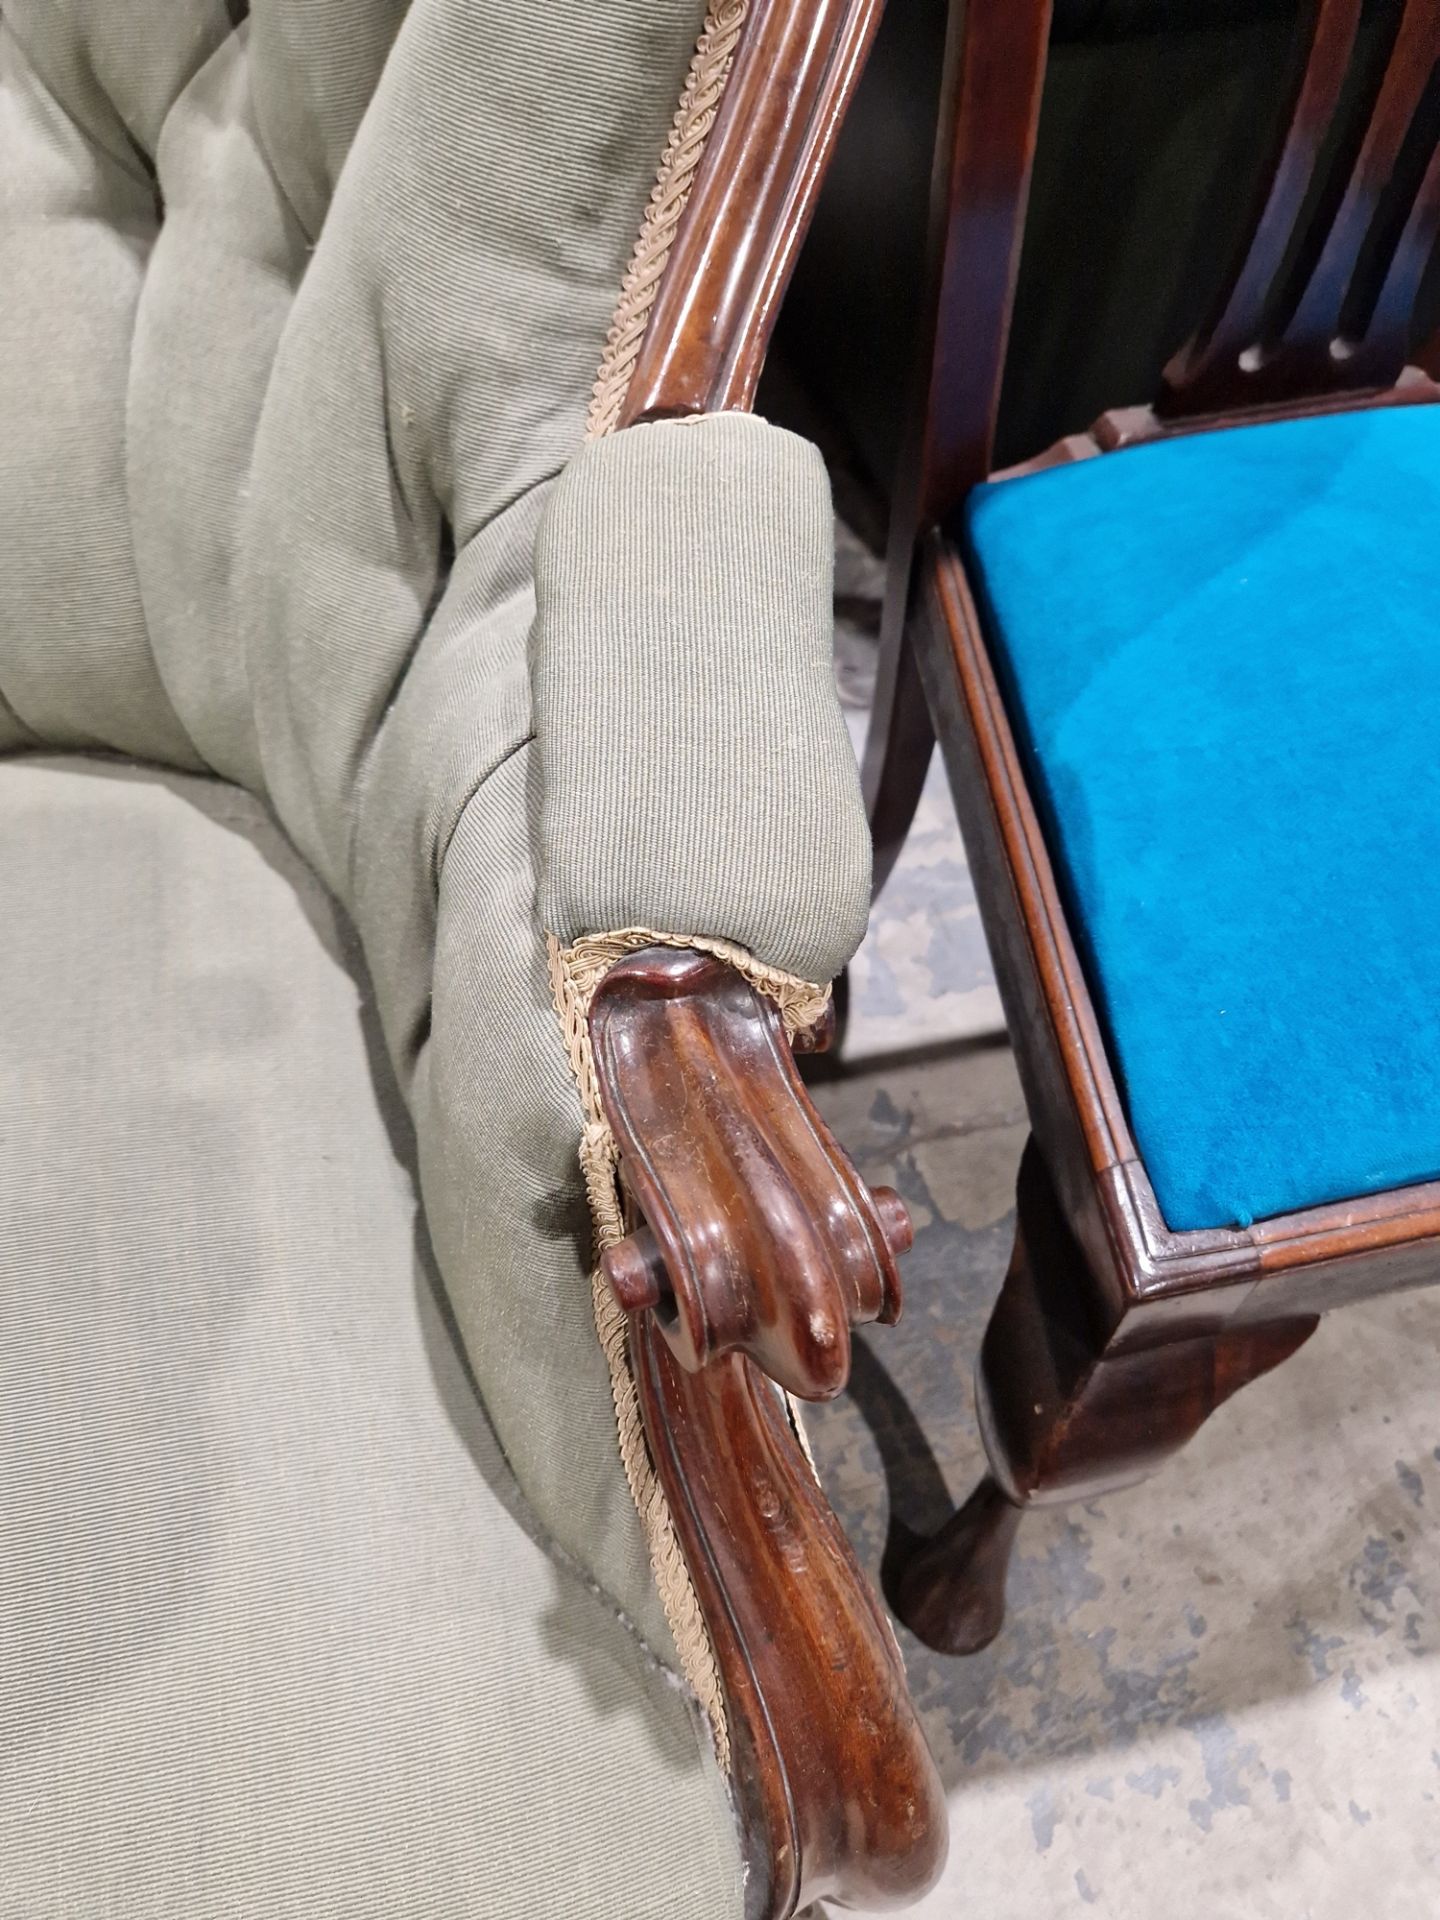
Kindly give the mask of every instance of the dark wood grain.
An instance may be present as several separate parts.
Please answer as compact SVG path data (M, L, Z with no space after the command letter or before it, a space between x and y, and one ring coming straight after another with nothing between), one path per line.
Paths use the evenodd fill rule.
M751 0L749 14L665 271L621 415L623 425L646 419L747 408L751 406L781 298L811 214L843 114L856 85L885 0Z
M816 1482L774 1383L815 1398L836 1392L848 1373L852 1323L896 1318L901 1303L894 1256L909 1242L909 1221L897 1195L869 1192L810 1104L776 1008L726 963L690 949L644 948L613 967L597 987L588 1017L603 1112L614 1133L635 1230L601 1262L631 1325L631 1350L644 1427L721 1671L732 1747L732 1780L745 1829L749 1920L773 1920L822 1895L859 1905L890 1905L922 1892L943 1864L947 1835L943 1793L908 1697L894 1638Z
M1115 452L1153 440L1331 414L1419 404L1432 404L1440 398L1440 384L1419 366L1405 366L1393 385L1382 390L1353 392L1341 390L1307 398L1256 404L1215 414L1193 414L1168 411L1158 404L1134 405L1105 410L1092 425L1088 437L1094 452ZM1025 470L1037 470L1048 461L1046 455L1025 464Z
M779 1395L748 1360L733 1354L692 1373L682 1368L649 1315L635 1321L638 1387L648 1436L720 1665L735 1752L731 1773L748 1845L747 1920L776 1920L821 1897L865 1908L904 1905L931 1885L945 1863L947 1827L943 1790L907 1694L904 1670L894 1637L796 1443Z
M930 209L930 238L906 444L892 502L877 684L861 772L874 845L874 887L877 894L893 868L917 807L934 740L908 638L914 588L913 561L920 538L953 501L989 473L1039 113L1050 23L1050 0L952 9Z
M1440 36L1440 0L1406 0L1354 162L1340 184L1339 202L1309 196L1341 100L1362 14L1360 0L1312 0L1306 59L1281 149L1247 251L1213 318L1168 367L1157 407L1162 414L1218 412L1340 391L1381 390L1395 383L1406 363L1413 306L1440 224L1440 161L1433 152L1409 190L1409 204L1388 211L1402 216L1391 247L1373 243L1386 193L1403 188L1396 171L1435 69ZM1316 258L1287 316L1279 305L1281 274L1305 218L1323 222Z
M652 1310L680 1364L693 1371L725 1353L746 1352L777 1383L806 1399L830 1398L848 1379L852 1325L897 1320L901 1301L896 1255L910 1245L910 1222L899 1196L886 1189L872 1195L817 1114L797 1073L776 1007L726 963L691 950L657 947L639 951L611 969L596 991L589 1018L601 1102L619 1147L622 1177L645 1224L601 1263L625 1310Z
M1023 1509L1021 1504L1011 1500L993 1474L987 1473L953 1515L932 1537L913 1541L888 1559L885 1571L887 1596L898 1618L926 1645L947 1655L968 1655L981 1651L999 1635L1005 1620L1007 1575Z
M1214 313L1166 369L1165 386L1176 402L1183 393L1191 411L1220 410L1235 403L1240 357L1260 340L1273 290L1313 181L1321 149L1340 101L1362 11L1362 0L1310 0L1309 48L1294 93L1293 104L1246 250L1219 291Z
M942 517L952 501L989 473L1037 133L1050 26L1050 0L985 1L953 11L948 57L950 109L942 119L932 194L929 293L922 319L919 410L912 432L919 444L906 485L915 491L917 523L922 529Z

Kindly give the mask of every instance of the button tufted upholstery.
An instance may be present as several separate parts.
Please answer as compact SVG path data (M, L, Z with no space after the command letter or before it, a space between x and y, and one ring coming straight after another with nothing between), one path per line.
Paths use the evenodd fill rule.
M726 1789L688 1704L651 1677L675 1659L616 1452L608 1377L593 1331L576 1100L549 997L538 889L559 932L601 931L595 916L747 941L772 964L828 978L863 930L868 857L853 768L828 678L828 491L813 449L750 419L638 428L586 456L600 484L547 501L573 453L614 299L703 13L696 0L306 0L4 0L0 54L0 752L0 834L29 851L4 907L26 1022L43 1025L59 949L88 943L67 976L87 1042L57 1000L52 1041L7 1078L11 1116L42 1086L52 1130L0 1162L11 1205L40 1178L63 1218L40 1251L0 1247L0 1352L54 1449L84 1419L98 1448L126 1431L125 1367L52 1379L50 1349L96 1340L116 1287L178 1370L195 1360L175 1313L221 1286L238 1242L219 1220L257 1179L272 1183L241 1237L271 1302L240 1365L250 1400L207 1410L167 1384L155 1417L180 1423L134 1461L140 1481L214 1445L231 1465L192 1488L206 1538L265 1520L261 1434L275 1433L285 1474L332 1473L288 1416L330 1360L324 1327L346 1319L347 1208L373 1183L384 1221L365 1282L376 1336L413 1349L312 1388L333 1427L357 1423L350 1506L285 1544L272 1596L231 1554L195 1573L204 1600L108 1644L102 1672L68 1628L0 1647L0 1855L25 1890L19 1912L609 1914L584 1863L625 1862L633 1915L739 1913L738 1857ZM454 1395L478 1392L551 1567L476 1481L474 1514L415 1350L406 1187L364 1102L393 1075L409 1115L426 1229L473 1385L444 1360ZM446 1718L432 1757L437 1805L467 1809L480 1834L440 1900L414 1781L383 1765L387 1689L444 1704L415 1566L433 1448L449 1449L432 1521L450 1598L442 1658L509 1703L491 1727ZM151 1103L128 1065L163 1047L171 1091L195 1074L214 1094L248 1046L246 1005L274 1012L251 1108L181 1222L169 1156L191 1151L185 1100ZM70 1526L61 1484L25 1475L0 1452L0 1508L24 1538L0 1572L0 1620L58 1605L49 1540ZM130 1173L147 1195L119 1266L106 1225L116 1140L94 1117L120 1086L147 1155ZM169 1536L130 1535L122 1500L87 1513L87 1537L140 1611ZM351 961L378 1014L367 1075L313 927L325 900L359 936ZM315 1580L283 1660L263 1634L222 1674L205 1620L291 1604ZM144 998L179 934L214 945L187 1023ZM44 891L87 846L105 845L103 911L82 922ZM378 1640L317 1603L341 1551L363 1563ZM577 1794L545 1803L566 1831L517 1842L530 1777L572 1767ZM162 817L125 773L88 785L54 750L166 768ZM280 1815L279 1777L303 1833L247 1879L240 1839ZM286 1067L310 1030L309 991L344 1071L311 1084ZM225 816L269 870L262 892L222 880L234 851L198 824ZM389 1836L383 1871L352 1884L332 1864L367 1826ZM547 512L553 671L534 618L536 532ZM540 1710L559 1643L583 1643L566 1714ZM366 1502L391 1460L414 1505L399 1533ZM298 1186L261 1150L264 1100L280 1101ZM352 1192L305 1185L322 1133L359 1183ZM285 1695L329 1621L329 1664L299 1705ZM705 535L654 554L649 506ZM574 1897L526 1881L542 1856L573 1862ZM143 1749L196 1776L170 1794L134 1758ZM497 1742L524 1742L534 1702L535 1764L506 1773ZM297 1712L329 1758L286 1760ZM747 750L756 685L769 687L768 732ZM415 1399L408 1416L373 1425L375 1397ZM334 1265L310 1282L304 1263L329 1245ZM708 715L680 740L665 713ZM94 1291L69 1323L61 1294ZM512 1635L486 1609L520 1609Z

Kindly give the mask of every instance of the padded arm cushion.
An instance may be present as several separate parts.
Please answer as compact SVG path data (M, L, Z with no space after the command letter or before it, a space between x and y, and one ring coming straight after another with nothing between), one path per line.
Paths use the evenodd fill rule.
M561 940L632 925L736 940L773 965L824 982L840 970L864 936L871 854L854 759L835 693L831 662L832 511L824 466L811 444L748 415L636 427L588 446L559 477L539 531L531 663L539 760L540 908L543 921Z

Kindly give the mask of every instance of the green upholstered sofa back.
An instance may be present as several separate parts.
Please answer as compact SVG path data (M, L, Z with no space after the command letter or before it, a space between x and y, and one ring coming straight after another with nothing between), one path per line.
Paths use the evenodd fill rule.
M557 474L581 446L585 405L618 289L703 15L701 0L253 0L5 0L0 64L0 749L86 748L210 773L258 792L358 926L389 1048L416 1123L427 1223L478 1380L509 1459L549 1531L659 1648L668 1642L616 1455L608 1377L592 1325L578 1105L550 999L541 911L566 936L620 922L748 942L768 962L820 979L842 966L864 928L869 857L852 758L829 679L829 489L814 449L754 419L642 427L591 448L548 510L546 620L533 639L535 542Z

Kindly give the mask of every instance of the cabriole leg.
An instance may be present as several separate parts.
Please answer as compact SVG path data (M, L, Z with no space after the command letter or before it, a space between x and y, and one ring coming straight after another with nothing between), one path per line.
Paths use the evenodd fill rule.
M911 1546L887 1567L887 1595L897 1615L920 1639L940 1652L978 1652L1003 1625L1006 1574L1021 1515L1026 1507L1088 1498L1143 1479L1183 1446L1226 1399L1291 1355L1319 1323L1314 1316L1212 1330L1145 1347L1126 1342L1126 1318L1118 1322L1066 1226L1033 1141L1022 1163L1018 1187L1016 1240L1010 1266L984 1338L977 1374L977 1396L990 1471L939 1531Z

